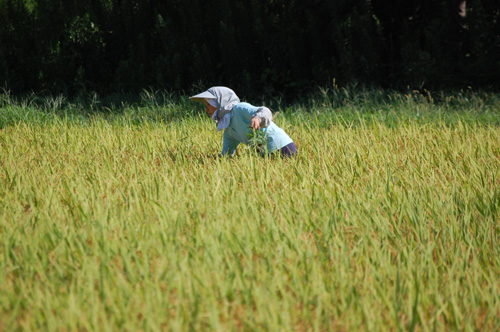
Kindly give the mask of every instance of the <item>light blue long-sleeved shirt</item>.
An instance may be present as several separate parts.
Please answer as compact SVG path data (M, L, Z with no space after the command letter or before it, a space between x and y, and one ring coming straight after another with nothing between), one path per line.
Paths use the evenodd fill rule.
M249 140L249 135L253 129L250 127L252 118L255 116L260 107L256 107L248 103L242 102L237 104L232 108L230 124L224 131L223 138L223 145L222 154L233 154L240 143L248 144ZM269 121L270 122L268 126L264 128L261 126L258 131L263 131L267 137L267 151L270 153L276 151L293 142L291 138L286 134L284 130L279 127L273 122Z

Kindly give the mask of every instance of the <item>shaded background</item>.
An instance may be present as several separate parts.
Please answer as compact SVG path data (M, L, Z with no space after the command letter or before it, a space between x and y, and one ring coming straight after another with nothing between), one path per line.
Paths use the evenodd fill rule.
M64 0L0 0L0 85L13 92L61 93L69 96L89 92L108 94L119 92L135 93L144 89L188 90L215 85L226 85L247 93L283 94L289 96L330 86L334 83L400 89L411 87L433 89L476 88L496 90L500 87L500 0L445 1L433 0L410 1L398 0L338 0L334 1L258 0L173 0L165 1L143 0Z

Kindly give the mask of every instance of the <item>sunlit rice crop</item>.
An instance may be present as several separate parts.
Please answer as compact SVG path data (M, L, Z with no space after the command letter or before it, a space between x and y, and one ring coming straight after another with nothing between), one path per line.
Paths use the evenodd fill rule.
M0 129L0 331L72 330L76 331L165 330L353 331L422 330L495 330L500 328L500 126L466 111L452 114L419 100L380 111L356 110L354 103L346 104L351 110L318 104L307 111L280 112L275 121L295 140L299 153L297 159L263 158L251 148L241 147L234 158L218 158L222 139L208 119L192 116L171 121L139 120L139 115L108 118L96 116L80 120L48 113L49 120L35 121L12 120ZM489 110L493 119L499 112L497 106Z

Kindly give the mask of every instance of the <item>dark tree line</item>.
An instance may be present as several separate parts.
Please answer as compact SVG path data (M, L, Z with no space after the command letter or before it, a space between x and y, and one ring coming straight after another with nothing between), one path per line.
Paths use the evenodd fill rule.
M189 89L198 84L208 85L225 84L240 90L259 92L294 92L314 89L318 86L331 85L333 79L344 84L354 83L395 88L410 86L433 88L452 88L470 86L481 88L496 89L500 86L500 2L496 0L426 0L414 1L392 0L239 0L170 0L166 1L144 0L0 0L0 85L19 93L30 91L73 94L88 91L107 93L155 88L172 90Z

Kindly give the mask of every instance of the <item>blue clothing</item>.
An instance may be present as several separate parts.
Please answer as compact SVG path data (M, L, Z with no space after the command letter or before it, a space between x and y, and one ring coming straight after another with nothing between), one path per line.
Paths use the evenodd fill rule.
M259 108L245 102L242 102L235 105L232 109L231 113L231 118L229 126L224 130L222 154L233 154L240 143L248 144L249 139L249 135L253 129L250 128L251 121L257 112ZM270 121L270 125L265 128L261 127L258 130L264 132L267 137L267 151L270 153L276 151L293 142L291 138L286 134L284 130L277 126L274 122Z

